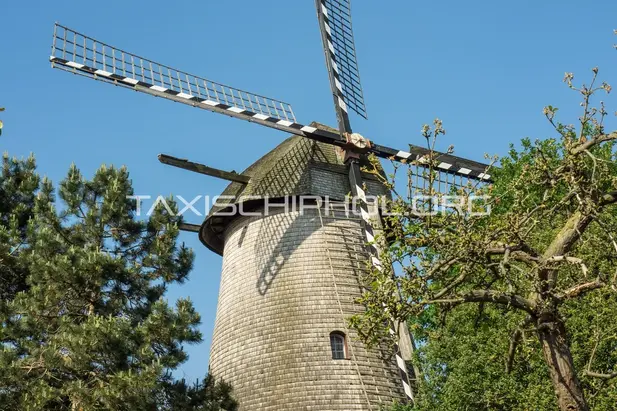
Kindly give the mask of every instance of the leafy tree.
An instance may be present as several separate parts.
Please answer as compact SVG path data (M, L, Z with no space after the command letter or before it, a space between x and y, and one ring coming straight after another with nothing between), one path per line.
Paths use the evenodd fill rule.
M475 202L483 210L490 206L493 211L488 215L478 215L461 206L445 204L443 195L436 192L436 168L440 156L432 149L438 136L446 133L438 119L432 128L425 125L423 134L431 151L422 161L429 166L427 186L419 192L434 199L428 206L442 205L445 211L434 215L423 214L409 196L396 195L391 204L393 215L387 218L386 231L388 246L381 258L401 268L401 276L375 270L367 280L363 301L368 308L366 313L353 319L352 323L370 343L388 335L384 326L392 317L399 320L432 312L438 317L450 311L456 316L469 310L468 305L485 307L485 315L502 317L497 328L486 330L483 336L506 331L511 335L488 349L505 357L500 363L506 373L521 373L515 367L517 357L542 358L547 381L551 381L556 403L561 410L589 410L588 395L605 385L614 394L616 331L613 324L617 266L617 156L615 152L616 132L606 132L604 123L607 113L603 103L592 106L594 93L612 91L607 83L596 85L598 71L596 67L591 84L575 87L572 74L567 73L564 82L582 96L583 113L577 127L557 121L556 108L549 106L543 111L558 136L541 141L523 140L522 149L512 149L499 168L488 170L496 182L489 186L469 184L452 191L465 205L470 196L484 197L483 203ZM458 363L459 369L477 369L472 375L494 381L495 361L476 364L472 351L460 352L472 358L458 359L442 355L444 362L426 370L422 381L432 384L455 375L446 367ZM488 409L508 409L510 400L495 398L477 407ZM469 393L482 386L482 379L462 378ZM457 328L470 325L465 322L440 331L456 331L463 340L471 332ZM513 392L522 381L513 377L511 387L500 392ZM435 392L433 399L446 398L448 392ZM543 370L525 377L542 379ZM388 181L389 186L396 191L395 182ZM585 315L576 315L583 307ZM451 390L452 384L440 385ZM543 404L538 400L533 407Z
M63 410L232 409L223 407L230 403L228 386L214 383L212 379L199 386L183 391L182 383L173 383L168 374L187 358L182 344L200 342L201 336L197 329L200 319L189 300L181 299L172 307L163 298L169 286L186 280L193 263L193 251L177 243L179 218L158 206L147 219L137 219L136 203L127 197L134 193L126 168L101 167L89 181L73 165L59 187L57 203L52 182L38 178L33 157L25 161L11 160L5 154L0 185L0 273L2 277L0 309L0 409ZM191 401L183 408L165 408L156 399L181 396L178 392L187 394ZM210 396L222 394L221 408L209 408Z
M423 383L419 388L416 410L458 410L463 409L486 410L518 410L551 411L556 409L557 405L539 343L532 330L525 330L517 349L516 360L507 365L511 333L525 317L521 314L498 305L478 305L464 304L450 310L429 310L413 325L414 335L420 342L416 362L424 372ZM571 343L575 364L584 369L589 358L589 351L593 349L594 331L604 324L611 324L611 319L617 317L617 306L615 299L605 300L603 295L598 299L588 297L581 299L578 304L568 306L566 325ZM583 376L581 381L591 409L601 411L613 410L617 396L617 385ZM603 352L600 356L596 355L594 362L597 368L610 369L615 363L614 352Z

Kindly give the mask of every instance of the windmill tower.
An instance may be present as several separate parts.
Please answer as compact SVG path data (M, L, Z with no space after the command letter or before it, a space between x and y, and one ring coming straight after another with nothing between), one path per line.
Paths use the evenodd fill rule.
M158 156L162 163L231 181L224 194L229 201L215 207L201 226L185 225L185 230L198 232L203 244L223 257L221 284L211 355L211 371L233 385L243 410L374 410L395 400L413 400L411 379L404 360L410 358L410 340L404 324L391 323L391 332L401 338L392 353L382 347L367 349L347 327L346 318L364 309L354 301L362 292L361 277L368 261L378 270L389 270L380 263L375 231L380 224L366 195L388 195L383 186L360 170L368 154L413 164L417 180L426 185L425 168L434 169L439 187L445 191L468 181L490 181L487 165L441 153L427 161L429 150L412 145L407 152L379 145L352 131L349 110L367 118L352 33L350 0L315 0L339 129L298 123L290 104L235 88L180 71L108 45L60 25L55 26L51 58L52 67L144 93L277 129L293 135L239 175L165 155ZM357 201L351 213L344 210L349 192Z
M297 136L288 139L242 173L251 179L246 185L234 182L222 193L230 198L243 195L251 200L236 200L233 207L222 207L213 211L201 227L200 238L210 249L224 256L218 306L210 359L211 372L231 383L245 410L348 410L353 409L372 410L395 399L405 401L405 395L395 360L388 352L366 348L348 328L346 318L363 310L355 301L362 293L360 281L367 257L362 219L339 208L350 191L348 168L334 146ZM380 182L363 175L370 192L386 194ZM318 199L329 198L330 207L315 204ZM242 203L244 216L238 213Z

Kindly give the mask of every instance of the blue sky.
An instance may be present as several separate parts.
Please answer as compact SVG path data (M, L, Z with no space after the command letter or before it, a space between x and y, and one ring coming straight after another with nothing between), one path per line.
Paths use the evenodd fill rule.
M41 172L58 183L74 161L88 177L103 163L128 166L137 194L179 194L186 198L220 193L226 184L222 181L163 166L157 160L157 154L165 153L229 170L242 170L285 139L284 133L51 69L48 60L54 21L110 44L197 75L292 103L299 123L315 121L335 125L335 121L313 0L227 1L200 0L87 2L62 0L42 1L5 1L0 7L0 105L8 109L0 116L5 123L0 149L18 157L35 152ZM574 72L578 79L588 79L593 66L599 66L602 79L617 80L617 53L611 48L617 39L611 32L617 27L617 3L611 0L588 2L566 0L470 1L446 0L427 2L403 0L357 1L353 5L354 29L369 119L352 118L355 130L384 145L405 150L408 143L422 144L419 134L422 125L439 116L449 133L439 144L442 149L454 143L457 155L482 161L484 153L501 154L522 137L545 138L553 135L541 112L548 103L561 108L560 114L566 123L574 123L578 114L578 97L561 82L565 71ZM170 299L190 295L203 319L204 343L188 348L191 357L178 374L193 379L206 373L222 260L202 246L195 235L184 233L181 239L196 250L195 268L188 284L171 290ZM611 113L617 109L613 98L606 98ZM202 223L195 215L189 222Z

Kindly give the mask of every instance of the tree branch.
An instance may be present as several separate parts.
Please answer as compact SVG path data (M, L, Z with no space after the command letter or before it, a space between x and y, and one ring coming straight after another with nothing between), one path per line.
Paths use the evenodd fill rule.
M552 241L544 253L542 259L545 262L549 262L556 257L566 255L578 240L589 225L594 220L594 216L584 214L580 211L576 211L566 222L562 228ZM538 273L542 286L543 295L550 294L551 290L555 285L557 281L557 270L553 268L543 268Z
M580 237L594 218L593 216L583 214L579 210L572 215L564 225L558 234L556 235L544 254L543 258L546 262L556 256L561 256L567 254L567 253Z
M467 276L467 272L464 271L464 272L459 275L455 280L434 295L435 300L436 299L440 299L442 297L454 288L464 282Z
M460 260L460 257L454 257L452 258L443 260L438 263L428 271L425 278L428 279L426 280L432 279L433 276L439 272L447 271L453 265Z
M508 359L506 365L506 374L511 372L517 348L523 336L523 329L527 326L532 322L534 317L530 316L527 316L523 323L516 329L511 337L509 349L508 354Z
M617 372L612 373L608 374L599 373L587 370L585 370L584 374L591 377L596 378L598 378L606 380L612 379L617 377Z
M598 338L591 353L587 366L584 372L584 374L593 378L597 378L605 380L609 380L617 377L617 372L609 373L607 374L603 373L599 373L591 371L591 366L596 352L600 342L600 338Z
M527 312L533 315L535 312L535 304L531 301L526 299L521 296L514 294L508 294L496 291L486 290L474 290L451 298L431 300L427 301L426 304L455 304L479 302L486 302L512 306Z
M490 247L485 250L485 254L489 256L498 255L509 254L509 259L511 259L522 262L533 263L539 261L539 258L529 253L529 251L533 252L534 251L524 245L518 245L516 246L494 247Z
M520 342L522 336L522 332L520 328L516 329L511 338L510 343L508 354L508 359L506 365L506 373L510 375L512 368L517 347Z
M558 299L562 300L574 298L581 296L591 291L601 288L607 285L598 278L594 281L577 285L567 290L563 293L558 296Z
M579 154L591 148L596 145L604 142L613 140L617 140L617 132L613 132L609 134L604 134L597 137L589 140L576 146L571 149L571 154Z

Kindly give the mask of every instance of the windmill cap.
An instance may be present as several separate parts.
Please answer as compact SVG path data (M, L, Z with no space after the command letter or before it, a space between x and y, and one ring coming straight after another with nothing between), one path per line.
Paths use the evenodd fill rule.
M205 246L222 256L225 242L225 232L231 223L239 217L240 211L249 212L262 208L267 202L271 204L288 200L295 197L308 196L327 198L333 201L343 201L350 191L348 172L348 167L344 164L342 155L339 149L333 145L313 140L300 136L291 136L246 169L242 174L251 177L250 183L245 184L233 182L223 191L217 204L213 206L200 229L200 239ZM364 173L363 178L368 181L373 181L375 186L380 185L377 178ZM312 126L320 128L329 128L313 122ZM378 194L384 194L388 191L383 187ZM368 165L368 159L362 159L363 164Z

